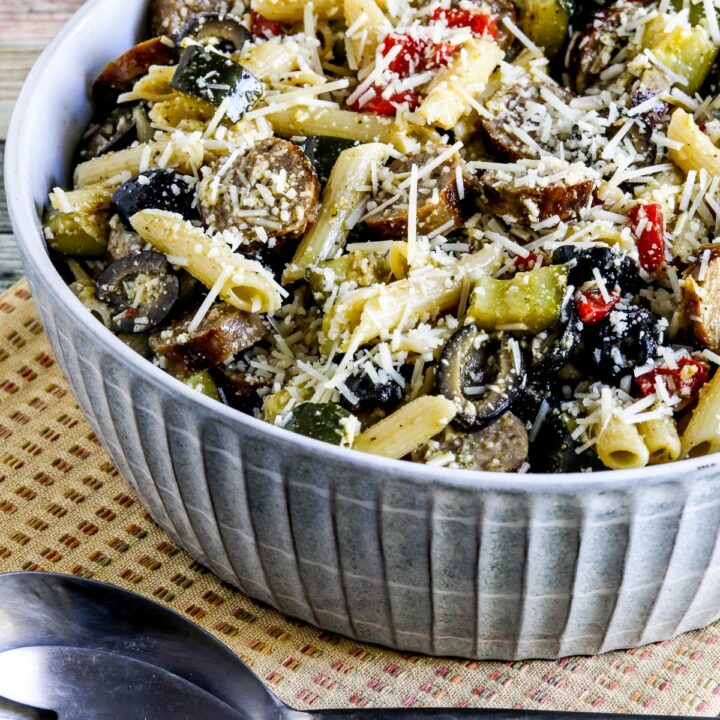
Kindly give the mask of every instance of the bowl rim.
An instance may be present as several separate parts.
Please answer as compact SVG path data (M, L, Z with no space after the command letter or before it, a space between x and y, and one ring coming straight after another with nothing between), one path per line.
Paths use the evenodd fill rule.
M120 362L129 364L171 393L191 403L197 403L227 423L242 427L246 426L267 436L270 441L275 440L302 448L322 457L366 471L377 471L387 477L472 489L530 493L579 492L619 489L625 486L689 477L693 472L720 465L720 453L635 469L564 473L509 473L465 470L424 465L362 453L305 437L243 413L195 391L139 355L96 320L75 297L49 260L29 181L29 173L24 171L25 148L32 145L33 117L47 117L46 111L40 113L41 93L35 91L36 85L41 85L44 72L73 40L84 33L102 11L117 0L90 0L75 12L38 58L24 83L12 114L5 150L5 185L9 212L17 243L25 263L31 265L44 286L57 297L63 312L68 312L103 344Z

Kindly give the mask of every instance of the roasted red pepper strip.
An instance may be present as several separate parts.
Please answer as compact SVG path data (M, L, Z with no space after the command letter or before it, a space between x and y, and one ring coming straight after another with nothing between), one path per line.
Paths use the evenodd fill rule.
M402 78L407 77L415 73L424 71L433 67L445 66L459 46L444 42L435 44L425 39L413 37L403 33L394 32L385 36L381 48L381 53L383 57L388 55L394 47L401 46L399 54L388 64L388 69Z
M260 14L253 10L251 13L251 21L250 25L253 36L260 38L267 39L282 35L282 23L278 21L274 21Z
M665 223L661 206L656 203L636 205L629 213L637 247L640 265L646 272L653 274L665 264Z
M605 299L599 289L594 288L589 290L579 292L575 299L578 316L582 323L588 325L597 323L607 317L614 307L620 301L620 296L616 293L609 293L610 297L609 301Z
M669 392L682 398L693 398L697 396L701 387L707 382L709 374L709 364L695 355L678 359L678 369L662 368L656 368L636 377L635 380L643 396L649 395L656 392L656 382L658 377L662 377Z
M410 110L416 109L420 103L420 96L411 89L402 93L396 93L387 98L382 97L383 88L373 84L372 88L376 94L361 105L359 105L359 100L350 105L351 109L361 112L371 112L378 115L387 116L394 116L397 110L397 106L406 102Z
M458 8L436 8L430 16L431 23L444 21L448 28L456 28L465 27L469 28L474 35L488 35L493 38L497 38L497 21L495 16L486 13L469 11Z

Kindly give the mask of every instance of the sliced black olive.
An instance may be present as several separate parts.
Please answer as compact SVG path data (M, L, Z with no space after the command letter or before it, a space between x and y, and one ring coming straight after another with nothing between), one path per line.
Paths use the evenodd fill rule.
M141 210L148 209L157 209L181 213L186 218L193 214L193 204L195 197L194 179L165 169L148 171L126 181L117 188L110 201L111 210L119 215L125 227L131 230L130 217Z
M356 403L351 403L342 395L341 404L354 413L374 409L378 407L385 408L391 407L400 401L404 395L404 390L398 383L393 380L377 384L365 373L351 376L346 382L346 386L358 399Z
M232 52L242 50L245 43L252 41L251 33L245 28L237 18L232 15L214 12L196 14L187 22L180 32L176 41L178 45L186 38L191 38L198 42L208 39L217 39L222 42L221 49Z
M577 288L586 282L594 279L593 269L597 268L609 289L618 284L623 292L636 293L643 284L639 272L639 266L632 258L625 254L613 251L609 246L598 246L581 249L569 244L558 247L553 253L552 260L554 264L572 263L569 269L568 282Z
M529 373L531 377L549 379L562 369L569 360L581 338L581 328L574 307L574 303L567 303L562 320L563 324L551 331L547 331L533 337L530 344L531 363Z
M77 158L79 162L87 161L111 151L123 149L137 139L136 130L136 124L133 106L121 106L116 108L102 121L92 123L85 132L77 146Z
M530 444L529 456L530 470L534 472L560 473L569 472L580 472L588 468L601 469L603 465L592 450L581 453L576 452L578 444L572 437L568 428L560 415L555 411L548 414L534 439Z
M596 376L613 382L632 372L635 367L643 365L656 354L657 348L662 340L662 333L658 326L657 321L649 311L633 306L627 307L619 305L598 325L585 326L584 342L588 360L594 366Z
M249 371L235 367L229 367L221 364L211 369L211 373L216 382L223 402L243 412L250 414L260 404L261 398L258 391L272 384L270 380L253 375Z
M436 388L438 392L455 403L459 411L454 422L468 430L477 430L487 425L507 410L513 398L526 379L520 355L514 353L509 338L501 335L494 339L486 336L473 324L459 329L447 342L442 352L436 374ZM472 387L472 394L466 391ZM475 388L482 388L475 394Z
M155 251L147 251L121 258L108 266L98 278L95 291L95 297L109 305L114 313L111 320L111 328L117 332L126 333L134 333L143 332L157 326L169 313L177 299L179 291L179 283L176 276L169 274L167 260L163 254Z

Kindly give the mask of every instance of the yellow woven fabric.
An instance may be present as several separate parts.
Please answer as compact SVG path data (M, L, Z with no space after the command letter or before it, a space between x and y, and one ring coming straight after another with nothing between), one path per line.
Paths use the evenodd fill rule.
M53 356L24 281L0 296L0 572L27 570L64 572L108 582L138 592L181 613L215 635L247 663L283 701L299 709L335 707L464 706L695 715L720 715L720 623L660 644L598 657L533 662L499 663L430 658L391 651L339 637L284 616L232 589L174 545L134 498L86 424Z

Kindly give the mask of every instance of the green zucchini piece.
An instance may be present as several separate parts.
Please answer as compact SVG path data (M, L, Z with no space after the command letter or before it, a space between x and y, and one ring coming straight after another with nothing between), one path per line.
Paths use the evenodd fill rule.
M543 48L547 57L551 58L560 50L568 35L569 25L573 10L573 0L519 0L518 4L520 12L520 27L536 45Z
M89 212L51 213L45 219L45 225L50 231L46 236L48 245L51 249L64 255L88 258L101 258L105 256L109 231L109 211Z
M183 50L171 83L174 89L217 107L226 101L225 115L233 122L239 121L243 116L263 95L263 84L241 65L226 57L199 45L191 45Z
M567 268L563 266L546 266L531 271L517 273L512 279L500 280L487 276L481 277L475 284L467 314L482 328L488 330L510 330L535 334L554 327L559 321L567 286Z
M300 145L303 151L310 160L318 175L318 177L322 185L326 184L336 160L340 153L345 150L356 145L356 141L347 139L325 136L308 136Z
M306 279L314 296L317 301L324 301L331 293L334 287L348 281L355 282L358 287L367 287L379 282L387 282L390 278L391 271L386 258L375 253L363 252L352 252L333 259L319 262L306 270Z
M717 55L718 49L703 26L697 25L690 28L686 26L677 26L666 32L664 31L669 17L661 15L648 22L642 42L644 47L652 51L659 61L686 80L682 89L690 95L694 95L703 84L711 69Z
M189 376L177 376L183 383L213 399L217 400L221 400L217 385L207 370L203 370L195 373Z
M348 422L354 419L352 414L336 403L315 403L307 402L298 406L293 410L290 418L285 427L294 432L319 440L336 445L348 445L352 443L348 431Z

